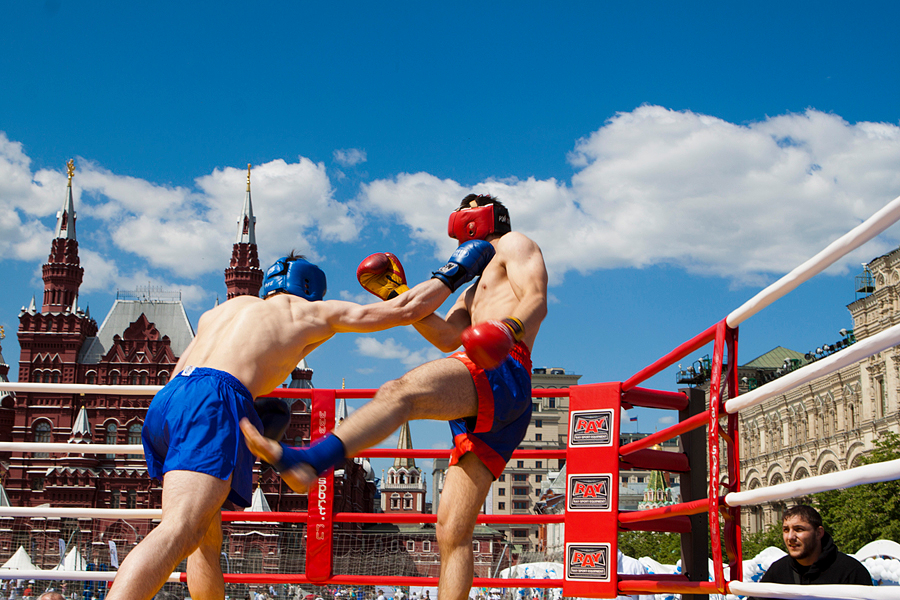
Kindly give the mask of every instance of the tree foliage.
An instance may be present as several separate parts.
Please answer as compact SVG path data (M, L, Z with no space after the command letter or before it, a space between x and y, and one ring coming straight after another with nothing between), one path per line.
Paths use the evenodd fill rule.
M753 558L768 547L775 547L784 550L781 523L776 524L770 524L767 528L755 533L742 536L741 542L742 548L742 560L748 560Z
M900 479L819 493L813 496L813 501L823 518L825 529L831 533L839 549L847 553L853 553L869 542L879 539L885 539L900 542ZM863 457L863 464L872 464L900 458L900 436L891 432L880 433L874 450Z
M681 559L680 534L639 531L626 531L618 533L618 547L625 555L633 558L650 557L662 564L673 565Z

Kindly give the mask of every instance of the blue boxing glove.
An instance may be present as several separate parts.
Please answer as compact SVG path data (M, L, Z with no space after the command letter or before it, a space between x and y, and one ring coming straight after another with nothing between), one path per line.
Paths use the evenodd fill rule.
M432 273L432 278L437 278L450 288L451 292L455 292L461 285L470 281L481 274L496 252L491 244L483 240L470 240L460 245L451 256L447 263L437 271Z

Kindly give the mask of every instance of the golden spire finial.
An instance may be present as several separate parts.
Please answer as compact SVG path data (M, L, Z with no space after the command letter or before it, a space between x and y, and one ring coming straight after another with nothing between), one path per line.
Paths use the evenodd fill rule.
M247 170L247 192L250 192L250 181L251 169L251 165L252 164L248 163Z
M342 389L345 389L345 378L342 377Z
M71 186L71 182L74 175L75 169L74 159L71 159L66 163L68 175L68 185Z
M0 340L1 340L5 338L5 333L4 328L1 324L0 327Z

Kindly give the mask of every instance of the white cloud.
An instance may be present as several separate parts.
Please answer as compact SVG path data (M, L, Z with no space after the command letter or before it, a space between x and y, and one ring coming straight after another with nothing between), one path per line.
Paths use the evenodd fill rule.
M364 291L362 292L355 293L345 290L340 290L338 293L339 298L344 301L352 302L363 305L376 303L381 301L379 298L370 293Z
M386 229L392 221L407 225L411 241L443 260L456 244L446 234L447 216L469 192L496 194L510 208L513 227L540 243L554 284L560 283L566 272L666 264L694 273L727 277L736 283L760 283L797 266L900 194L900 125L880 123L848 123L836 115L810 110L738 125L711 116L646 105L614 116L596 131L576 142L568 158L575 171L570 181L528 179L489 179L470 187L426 173L406 173L364 184L355 202L338 202L324 165L302 157L291 163L278 159L252 168L252 194L263 265L294 248L323 263L322 242L353 242L363 227ZM174 187L116 174L89 160L78 158L74 194L79 217L98 221L90 227L93 255L83 253L97 270L84 284L92 290L146 266L184 279L219 272L228 259L244 197L247 170L230 166L197 178L192 188ZM37 260L46 257L51 224L65 197L65 169L33 171L23 146L0 132L0 259ZM847 258L837 268L853 265L894 248L899 238L896 227ZM335 151L335 161L348 164L365 160L364 151L350 149ZM124 266L126 257L144 260L143 266ZM415 362L414 353L400 347L406 361ZM347 292L347 299L376 301Z
M343 166L348 167L363 163L367 161L367 156L365 150L355 149L338 149L333 152L334 161Z
M447 215L468 192L495 193L510 209L513 226L536 240L541 246L554 284L570 269L585 273L605 268L670 264L694 273L723 276L737 283L757 282L793 269L900 194L900 126L878 123L849 124L838 116L813 110L771 118L741 126L709 116L645 105L630 113L619 113L593 134L579 141L568 158L576 170L570 185L554 180L489 180L470 188L423 173L405 174L364 185L360 198L364 207L405 220L414 239L434 245L438 258L454 246L445 233ZM895 230L842 261L845 267L895 247L898 237Z
M106 257L86 255L98 270L85 284L87 289L109 283L111 277L122 278L121 260L127 255L139 257L152 266L186 278L219 271L228 260L244 198L246 170L228 167L198 178L194 190L157 184L129 176L118 175L89 160L77 158L73 192L79 219L94 218L103 225L90 230L96 247L108 246ZM359 222L346 205L336 201L323 164L300 157L295 164L277 160L255 167L252 172L254 211L258 218L258 234L266 239L260 259L264 264L294 248L319 260L315 245L321 240L348 241L357 237ZM30 172L30 161L19 142L12 142L0 131L0 258L34 260L46 255L52 233L46 225L64 204L67 178L63 170Z
M355 340L358 352L364 356L388 360L398 360L408 368L412 368L445 356L434 348L428 348L421 350L413 351L398 343L392 338L387 338L383 342L371 337L360 337Z

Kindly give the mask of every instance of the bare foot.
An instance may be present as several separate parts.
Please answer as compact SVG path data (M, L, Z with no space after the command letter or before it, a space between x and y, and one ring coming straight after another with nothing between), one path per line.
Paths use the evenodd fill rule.
M247 446L254 455L268 463L274 465L282 458L282 449L279 443L263 436L248 419L243 418L240 424ZM300 463L290 469L284 471L279 474L288 486L297 493L306 494L317 478L317 475L311 466L305 463Z

